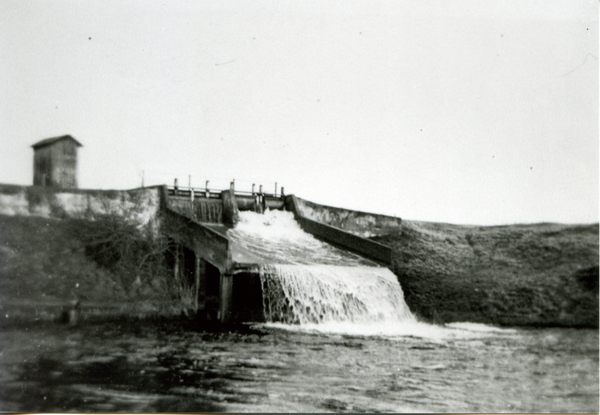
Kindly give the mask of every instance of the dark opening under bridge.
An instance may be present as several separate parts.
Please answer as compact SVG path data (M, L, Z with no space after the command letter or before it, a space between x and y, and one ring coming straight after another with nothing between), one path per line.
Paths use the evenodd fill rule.
M385 234L400 229L402 219L393 217L319 205L291 195L235 191L232 182L231 189L220 191L162 186L163 232L171 239L175 247L172 262L175 278L186 279L193 288L193 307L199 317L226 323L233 321L263 321L262 287L256 270L267 261L251 253L242 245L233 240L229 232L236 224L240 211L252 211L261 213L267 210L283 210L292 212L296 221L303 231L336 248L362 257L366 263L376 266L389 267L392 263L392 248L370 240L365 237Z

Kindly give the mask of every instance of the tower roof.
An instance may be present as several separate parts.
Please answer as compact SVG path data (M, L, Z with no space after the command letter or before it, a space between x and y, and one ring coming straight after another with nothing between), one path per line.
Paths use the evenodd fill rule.
M40 141L32 145L33 149L37 149L44 146L53 144L59 141L67 139L74 141L77 146L82 147L82 144L80 143L70 135L65 135L57 137L49 138Z

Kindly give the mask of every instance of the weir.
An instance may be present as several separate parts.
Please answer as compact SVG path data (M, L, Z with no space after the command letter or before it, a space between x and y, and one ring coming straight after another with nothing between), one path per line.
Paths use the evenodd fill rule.
M176 243L184 246L184 256L175 260L175 278L187 275L194 310L200 317L227 323L232 321L277 322L299 324L341 322L357 323L413 321L413 317L405 303L402 291L395 275L387 268L391 263L391 249L358 235L374 229L379 233L398 230L401 219L321 206L292 196L256 194L246 194L234 191L233 184L228 191L214 192L164 188L164 231ZM350 232L325 223L327 216L355 231ZM312 215L319 208L320 221L303 216L308 205ZM378 228L374 224L383 223L386 229Z
M363 324L372 323L413 321L414 319L404 301L403 293L394 274L382 267L314 265L287 265L271 264L263 266L259 271L262 285L264 315L267 321L294 324L345 322Z

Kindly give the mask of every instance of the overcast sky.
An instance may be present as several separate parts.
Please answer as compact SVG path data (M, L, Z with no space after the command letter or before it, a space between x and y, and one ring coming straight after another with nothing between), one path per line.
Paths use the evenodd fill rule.
M71 134L85 146L79 151L79 183L82 188L127 189L150 184L171 183L176 176L181 184L203 187L206 179L216 188L226 188L235 177L238 190L249 190L253 182L273 191L275 181L287 192L318 203L397 216L407 219L467 224L497 224L543 222L584 223L598 222L599 179L598 116L598 0L329 1L325 0L222 1L0 0L0 183L32 185L33 152L30 146L43 138Z

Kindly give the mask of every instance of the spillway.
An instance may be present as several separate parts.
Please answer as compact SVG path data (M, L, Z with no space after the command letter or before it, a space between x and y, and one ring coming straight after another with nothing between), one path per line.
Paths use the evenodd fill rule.
M302 230L290 212L273 210L260 214L252 212L240 212L240 221L235 228L227 230L227 236L232 244L233 259L237 262L253 264L253 272L258 273L261 281L264 318L269 322L280 322L290 324L317 324L338 322L347 323L391 323L414 322L414 317L405 303L403 293L395 275L389 270L359 256L324 243Z

